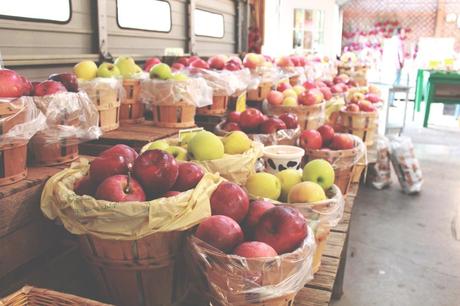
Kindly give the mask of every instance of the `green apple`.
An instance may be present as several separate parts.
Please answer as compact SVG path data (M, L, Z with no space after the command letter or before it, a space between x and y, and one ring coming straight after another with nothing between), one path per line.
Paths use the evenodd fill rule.
M249 177L246 183L246 188L250 195L258 197L268 198L273 200L277 200L280 196L281 192L281 183L279 179L275 175L268 173L263 172L259 172L254 174Z
M295 185L291 188L288 194L288 203L312 203L325 200L327 198L323 189L319 184L312 182L306 181L308 182L302 182Z
M185 74L181 73L177 73L173 75L172 78L173 80L180 81L184 81L188 80L188 78Z
M96 64L92 61L88 60L85 60L80 62L74 66L74 73L76 74L77 78L84 80L90 80L94 79L97 75L98 68Z
M333 168L331 164L327 161L323 159L316 159L311 161L306 164L303 170L303 181L309 181L317 183L325 190L329 189L334 184L335 178L335 173Z
M299 95L306 90L304 86L300 85L297 85L292 88L296 93L298 95Z
M110 78L117 76L120 76L120 71L117 66L114 65L114 64L103 62L99 67L97 71L97 77Z
M188 151L194 160L212 160L222 158L224 155L224 146L221 140L217 136L210 132L206 131L200 131L189 141L188 146Z
M132 75L141 72L139 71L140 67L138 66L137 66L133 58L131 57L121 56L116 59L114 63L118 68L119 69L121 74L124 78L128 78L132 76Z
M230 154L241 154L245 152L251 148L252 142L249 138L244 132L240 131L234 131L226 135L222 140L222 141L224 145L224 149L225 153Z
M290 96L283 98L283 100L282 105L285 106L297 106L297 98Z
M291 188L302 181L302 172L294 169L286 169L276 173L276 175L277 176L281 183L281 199L284 201L288 200L287 199L288 194Z
M177 146L169 146L165 151L173 155L176 160L185 161L187 160L187 150L184 148Z
M159 63L152 67L149 73L150 73L150 78L157 78L163 80L167 80L173 78L173 75L171 69L168 64L163 63Z
M189 142L190 142L190 141L196 134L196 132L187 132L189 133L185 133L180 142L180 145L183 147L187 147Z
M164 140L156 140L146 145L141 149L141 153L146 152L144 151L152 150L156 149L165 151L169 148L169 144Z

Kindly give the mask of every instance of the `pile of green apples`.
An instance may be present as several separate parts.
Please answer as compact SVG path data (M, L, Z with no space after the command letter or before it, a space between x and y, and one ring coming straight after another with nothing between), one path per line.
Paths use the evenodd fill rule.
M155 65L150 69L149 74L151 79L169 80L184 81L188 79L188 78L185 74L181 73L178 72L174 73L169 65L165 63L159 63Z
M316 159L307 163L303 169L303 171L294 169L286 169L274 174L263 172L256 173L250 176L246 184L246 188L253 197L270 199L290 203L314 203L328 199L325 192L333 186L335 179L335 174L332 165L327 161L323 159Z
M178 145L170 145L166 140L158 140L144 146L141 152L157 149L165 151L173 155L178 160L194 160L199 161L214 160L223 158L225 154L235 155L236 154L242 154L247 151L252 147L252 141L243 131L235 131L230 133L221 139L213 133L206 131L187 133L186 136L180 141Z
M135 75L141 73L142 71L141 67L137 65L132 57L120 56L112 63L105 62L97 66L95 62L89 60L85 60L80 62L74 66L74 72L77 76L78 79L85 80L92 80L98 77L103 78L114 78L121 77L125 79L129 79Z

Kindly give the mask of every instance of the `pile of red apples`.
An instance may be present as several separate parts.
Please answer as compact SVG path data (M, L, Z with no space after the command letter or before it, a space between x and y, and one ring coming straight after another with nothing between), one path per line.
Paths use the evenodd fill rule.
M271 134L283 129L294 129L298 128L298 116L292 113L285 113L278 116L267 116L257 109L253 108L248 108L242 113L234 111L229 113L226 120L222 128L228 132L240 130L250 134Z
M112 147L103 152L91 162L88 174L75 182L74 188L75 194L92 196L97 199L115 202L143 201L166 197L176 196L182 192L195 188L204 175L204 170L193 162L177 162L171 154L161 150L148 150L140 155L129 146L120 144Z
M361 94L363 93L357 92L352 94L347 105L345 109L345 111L350 112L375 112L377 111L376 104L382 102L382 99L377 95L373 93Z
M257 258L272 257L293 251L300 247L309 233L306 220L296 208L275 205L268 201L262 200L255 200L251 202L245 190L235 183L227 182L222 182L212 194L210 200L212 216L204 220L198 227L195 233L196 237L227 254L233 254L248 258Z
M335 133L335 132L332 126L325 124L320 127L316 130L312 129L302 131L299 137L299 144L303 149L318 150L320 149L325 150L346 150L353 149L355 145L352 135L348 134L340 133Z

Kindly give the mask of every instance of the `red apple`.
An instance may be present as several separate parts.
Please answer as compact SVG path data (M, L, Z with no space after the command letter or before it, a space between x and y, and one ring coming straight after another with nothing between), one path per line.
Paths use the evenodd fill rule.
M307 236L308 234L308 228L306 220L300 212L296 209L291 207L276 206L263 214L259 222L256 226L255 233L255 240L269 244L278 254L281 254L291 252L298 248Z
M309 91L305 91L301 93L300 93L298 97L297 96L298 104L303 105L309 106L313 105L317 103L317 99L315 95Z
M240 59L235 58L231 58L233 59L228 60L225 65L224 68L225 70L234 71L242 70L243 68L241 61L237 61Z
M330 149L335 150L344 150L353 149L354 147L354 142L352 137L348 134L335 134L331 141L330 146L329 144Z
M336 93L343 93L343 89L341 85L340 87L340 84L336 84L332 86L331 85L330 89L333 94Z
M307 81L303 83L304 88L308 90L310 89L317 88L317 85L309 81Z
M247 193L238 185L234 183L228 182L222 182L216 189L212 194L210 200L212 215L223 215L231 218L240 224L244 219L248 211L249 205L249 199Z
M204 69L208 69L210 68L207 62L201 59L197 59L190 63L189 67L196 68Z
M373 93L368 93L367 95L366 93L365 99L371 102L372 103L378 103L382 101L382 99L377 95Z
M231 218L226 216L220 215L215 215L207 218L207 219L200 223L195 234L196 237L216 248L226 253L231 251L238 245L243 241L244 237L243 231L237 222Z
M351 104L348 104L345 110L349 112L359 112L360 110L359 106L358 105L354 103L349 103Z
M328 87L327 84L320 80L316 80L315 83L316 87L319 88Z
M269 93L267 96L267 102L273 105L281 105L283 102L284 96L282 92L273 90L269 92Z
M333 79L333 83L335 84L342 83L346 84L350 79L348 75L344 74L342 74L335 76Z
M278 118L283 121L286 125L287 129L296 129L298 126L298 118L296 114L292 113L282 113Z
M346 86L353 87L357 87L358 85L356 81L351 79L346 83L348 85Z
M260 258L273 257L278 256L277 252L273 248L267 244L262 242L254 241L244 242L235 248L233 253L236 255L247 258Z
M328 87L320 87L319 89L323 95L325 100L328 101L333 97L333 95L331 89Z
M284 92L287 88L288 89L293 87L289 84L291 83L285 82L280 82L277 86L276 90L280 92Z
M196 164L191 162L185 162L179 164L179 170L177 179L172 189L178 191L184 191L195 188L200 181L204 175L204 172L202 168Z
M171 197L179 195L182 192L176 191L170 191L166 192L163 196L164 197Z
M42 82L35 86L34 91L34 95L37 96L43 96L50 95L63 92L67 92L67 90L62 83L50 80L49 80Z
M188 63L184 66L190 66L191 63L196 60L200 60L202 59L198 56L195 55L188 57L187 62Z
M104 200L114 202L121 202L138 201L142 202L146 200L146 196L142 187L134 178L128 178L128 175L116 175L106 178L98 187L95 196L96 199L100 200Z
M176 161L172 155L164 151L155 149L146 151L139 156L134 163L133 170L135 176L149 194L161 195L168 191L176 182L179 172L179 167Z
M157 64L161 63L161 60L155 57L154 57L147 59L144 64L143 69L145 72L149 72L153 66L157 65Z
M342 92L347 92L349 89L348 85L347 85L344 83L343 83L336 84L342 88Z
M76 194L81 196L86 195L92 196L96 193L97 186L91 179L89 175L87 175L77 180L74 184L74 191Z
M182 57L178 59L177 58L176 63L182 64L184 66L188 66L189 64L189 58L187 57Z
M171 67L172 70L175 71L179 71L184 69L186 67L183 64L179 63L174 63Z
M286 56L282 56L277 59L276 63L278 67L286 68L289 67L293 67L294 65L290 57Z
M119 174L128 174L128 163L123 156L114 154L112 155L100 156L96 158L91 162L89 171L91 179L97 186L99 184L108 177Z
M323 141L321 135L318 131L314 130L303 130L299 137L299 143L302 148L307 149L319 149L322 147Z
M317 130L321 135L323 143L324 144L326 144L330 142L335 134L333 127L327 124L320 126Z
M239 123L240 121L240 119L241 113L236 111L234 111L230 112L227 116L227 122L232 122Z
M208 63L210 68L213 69L221 70L224 69L227 59L228 59L227 56L223 55L217 55L213 56L208 59Z
M240 118L240 125L241 129L249 131L253 131L256 130L263 121L264 120L263 115L258 109L252 108L248 108L243 112L241 113Z
M367 101L360 101L358 104L360 110L366 112L375 112L377 110L376 108L371 102Z
M278 130L283 129L287 129L287 127L283 120L276 118L270 118L262 122L259 128L261 133L264 134L269 134L276 133Z
M238 124L239 123L233 122L226 122L223 127L223 130L230 132L233 131L239 131L241 130Z
M275 206L274 204L268 201L264 200L255 200L250 203L248 213L245 222L246 226L250 229L253 229L259 221L259 220L264 213Z
M77 77L75 74L71 73L63 73L59 74L51 74L48 79L51 80L62 83L67 90L67 91L72 92L77 92L79 91L79 87Z
M23 76L20 76L21 79L23 83L23 91L22 95L25 96L29 96L33 95L33 88L34 88L31 82Z
M327 87L331 87L335 84L330 80L322 80L323 83L326 84Z
M0 98L13 98L22 96L24 92L24 83L20 75L13 70L5 69L0 69Z
M247 54L246 54L243 60L243 64L245 68L246 67L250 69L254 69L258 67L262 62L261 56L257 54L253 53L249 53Z
M119 155L124 157L127 163L129 163L133 164L135 160L139 155L134 149L126 145L122 144L118 144L100 153L99 156Z
M301 66L300 57L296 56L290 56L290 59L292 63L295 67Z

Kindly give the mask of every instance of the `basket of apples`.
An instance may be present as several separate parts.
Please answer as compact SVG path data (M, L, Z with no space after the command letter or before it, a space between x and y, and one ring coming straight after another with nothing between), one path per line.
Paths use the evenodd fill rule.
M282 56L277 59L276 62L277 67L281 70L282 74L287 77L291 86L294 86L302 84L302 79L305 73L304 68L305 64L306 64L304 56L291 55L293 56Z
M361 173L367 164L366 159L366 146L360 138L354 135L343 133L336 133L330 125L324 125L315 130L306 130L302 132L299 138L299 146L305 150L305 159L308 161L316 159L323 159L332 164L335 172L335 183L340 189L343 194L347 195L351 185L354 181L359 180Z
M363 95L359 95L359 93L355 93L347 106L340 111L340 114L337 122L340 127L341 131L355 135L361 138L367 146L373 145L378 127L378 110L377 106L381 103L381 99L373 94Z
M71 73L64 73L60 74L52 74L47 81L34 83L33 90L33 100L39 110L45 115L46 119L47 128L35 134L30 143L31 150L30 153L34 163L42 165L56 165L70 162L78 158L78 144L81 142L96 139L101 135L101 131L98 125L98 115L96 107L86 93L79 90L78 82L76 76Z
M241 113L235 111L228 114L227 119L218 124L215 129L217 135L224 136L234 131L243 130L253 140L264 144L265 145L281 144L290 145L295 145L300 132L297 115L290 113L285 113L278 116L272 116L268 117L262 114L259 110L253 108L249 108Z
M175 139L161 140L153 142L144 146L143 150L154 148L158 148L164 150L169 150L174 155L186 160L190 160L202 166L208 171L212 173L218 173L224 178L230 181L240 184L244 184L249 176L255 172L255 166L257 161L262 155L263 144L253 141L242 131L234 131L223 137L219 137L212 133L207 131L200 131L196 132L189 132L181 139Z
M315 246L313 233L307 221L297 209L290 207L276 206L270 203L262 207L255 201L250 203L248 195L244 189L235 183L222 182L211 196L211 206L212 216L200 223L193 235L188 238L188 249L191 254L189 266L198 293L208 300L201 304L208 304L210 300L213 305L292 305L297 292L312 278L312 263Z
M118 67L111 63L103 63L98 67L94 61L86 60L75 65L73 70L78 79L78 84L81 89L86 92L96 107L99 114L99 126L104 132L114 130L119 127L120 109L121 102L125 94L122 84L121 73Z
M251 198L256 199L253 204L259 210L263 210L276 205L291 207L298 209L309 222L314 230L317 247L314 257L313 264L313 273L317 272L321 263L321 257L323 252L331 229L339 223L343 215L344 203L344 199L339 187L335 183L335 174L332 165L323 159L311 160L303 169L293 165L288 165L285 169L280 171L262 172L257 173L251 176L245 186ZM279 151L280 156L286 153ZM267 167L266 171L271 170Z
M45 128L46 117L38 110L32 99L28 97L33 91L32 84L24 77L12 70L6 69L0 69L0 175L0 186L11 184L24 179L27 175L27 145L31 137L37 132Z
M127 305L138 304L139 299L149 305L171 305L176 303L185 292L181 292L183 278L177 276L177 267L183 260L183 248L187 231L211 215L210 196L222 180L219 175L208 173L196 163L178 161L170 154L161 150L148 150L139 155L130 147L123 145L117 145L103 152L90 163L84 161L60 172L49 179L44 188L41 201L41 210L50 219L59 219L69 232L79 236L81 252L88 263L100 288L112 288L107 292L99 292L108 300L118 305Z
M186 74L177 71L177 66L174 70L177 72L173 72L170 66L164 63L160 63L153 66L150 71L150 79L142 81L141 97L151 106L153 118L153 124L158 127L175 128L185 128L195 126L195 118L196 108L206 106L212 104L212 90L207 84L205 80L200 78L189 78Z
M247 100L257 102L263 102L266 98L272 87L277 75L276 69L273 67L273 63L270 57L259 54L249 53L244 56L243 63L244 67L250 69L252 82L248 89L247 94Z
M280 82L275 90L270 91L267 97L267 112L270 114L279 116L284 113L293 113L297 115L299 125L301 130L310 129L314 129L322 125L325 119L325 97L320 88L307 88L301 85L297 85L293 87L287 82Z

